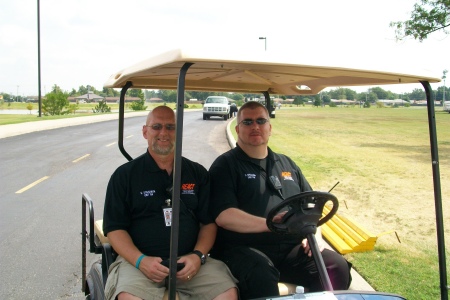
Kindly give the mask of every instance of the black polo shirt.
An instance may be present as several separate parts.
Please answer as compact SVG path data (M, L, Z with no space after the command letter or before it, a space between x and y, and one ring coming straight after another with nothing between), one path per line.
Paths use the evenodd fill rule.
M165 201L171 194L166 190L172 186L172 176L167 174L166 170L161 170L148 152L121 166L112 174L107 188L104 211L103 228L105 235L114 230L126 230L139 250L148 256L169 257L171 227L166 225L162 207L166 205ZM210 189L209 175L204 167L183 157L182 159L181 172L179 244L178 255L183 255L192 251L196 243L199 230L199 223L206 224L212 223L213 220L208 213L208 204Z
M310 191L311 187L296 164L287 156L275 153L269 148L267 158L263 161L250 158L237 144L235 148L223 154L216 159L210 168L211 184L211 197L210 210L214 219L223 211L229 208L237 208L257 216L266 217L270 209L287 198L304 191ZM245 234L229 231L219 227L215 247L224 247L246 245L260 249L281 243L298 244L298 240L272 233L263 233ZM281 196L270 182L270 176L276 176L281 184Z

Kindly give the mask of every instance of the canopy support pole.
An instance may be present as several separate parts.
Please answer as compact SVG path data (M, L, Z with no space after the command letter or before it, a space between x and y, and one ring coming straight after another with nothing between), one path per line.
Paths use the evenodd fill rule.
M119 124L118 141L118 145L121 152L125 157L126 158L131 162L132 158L127 152L124 147L123 143L124 137L124 120L125 100L125 95L128 89L128 88L132 86L132 82L128 81L122 89L121 91L119 105Z
M447 284L446 257L445 248L444 227L441 190L438 149L435 113L435 106L434 101L432 98L432 89L428 81L421 81L426 93L430 142L433 178L434 191L436 220L437 238L439 260L440 282L441 300L448 300L448 293L449 287Z
M182 149L183 127L185 83L185 77L188 70L192 63L185 63L180 70L177 86L176 126L176 131L175 133L176 137L174 158L173 181L172 202L172 214L171 233L170 256L170 260L169 264L170 268L169 279L169 300L176 300L176 281L178 248L179 226L180 200L181 178Z

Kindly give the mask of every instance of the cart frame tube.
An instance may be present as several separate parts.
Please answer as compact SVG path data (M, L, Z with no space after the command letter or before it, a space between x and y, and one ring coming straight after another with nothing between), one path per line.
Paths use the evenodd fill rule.
M171 233L170 256L170 260L169 264L170 268L169 279L169 300L176 300L176 276L177 268L176 270L178 251L179 221L180 205L181 174L182 152L183 125L184 111L185 77L188 70L192 63L185 63L181 69L179 74L177 88L176 124L176 139L174 159L173 180L172 203L172 216Z
M434 101L432 98L432 90L428 81L421 81L426 93L427 101L428 122L429 128L430 146L432 166L433 180L435 204L436 223L438 250L440 277L440 282L441 300L448 300L448 293L449 287L447 284L446 257L445 248L444 227L441 190L439 160L437 140L435 109Z
M121 91L119 105L119 119L118 142L118 146L121 152L129 162L133 159L127 152L124 148L123 142L124 138L124 121L125 99L125 95L127 91L132 85L132 84L129 80L122 89Z

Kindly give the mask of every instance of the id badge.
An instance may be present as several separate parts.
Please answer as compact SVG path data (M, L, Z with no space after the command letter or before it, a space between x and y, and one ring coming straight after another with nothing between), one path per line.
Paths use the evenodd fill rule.
M172 207L168 207L166 206L164 207L163 208L163 212L165 223L167 227L170 227L172 222Z

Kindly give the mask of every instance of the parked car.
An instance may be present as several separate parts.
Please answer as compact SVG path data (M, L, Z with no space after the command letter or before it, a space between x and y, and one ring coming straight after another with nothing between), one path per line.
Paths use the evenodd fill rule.
M203 109L203 120L207 120L208 119L212 116L216 116L221 117L225 120L229 120L228 119L230 111L230 106L227 98L223 96L209 96L205 101Z

